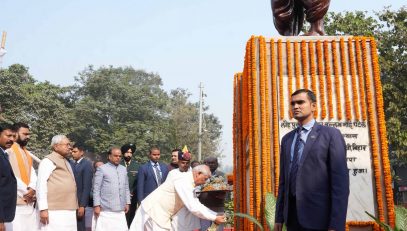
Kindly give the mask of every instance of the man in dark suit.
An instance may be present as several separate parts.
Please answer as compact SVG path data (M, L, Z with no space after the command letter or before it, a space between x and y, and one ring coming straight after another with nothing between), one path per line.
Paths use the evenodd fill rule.
M293 93L291 97L291 106L294 118L298 121L298 128L284 136L281 142L280 165L280 175L278 195L276 206L275 230L282 231L282 223L286 224L288 231L301 230L334 230L341 231L345 230L346 217L349 191L349 178L346 157L346 145L343 137L338 129L321 125L315 122L314 115L316 108L316 96L311 90L301 89Z
M149 155L150 161L140 166L138 173L137 180L137 198L139 203L160 185L164 182L169 172L168 167L166 164L158 162L160 158L160 149L157 147L151 147Z
M131 198L131 202L129 210L126 214L126 218L128 227L130 227L132 221L134 217L137 206L136 186L137 182L137 175L140 164L136 162L137 161L132 158L136 150L136 146L133 144L126 144L121 147L121 151L123 155L123 160L119 163L123 166L126 167L128 178L130 194Z
M12 228L11 223L14 219L15 215L17 195L17 182L15 177L11 166L8 159L8 155L6 154L5 150L11 147L13 144L15 133L13 130L12 125L3 123L0 123L0 231L6 230L6 226Z
M74 173L77 190L78 205L77 216L77 231L86 231L85 220L85 207L87 207L89 203L90 196L92 185L93 172L92 163L88 160L84 158L84 149L82 146L75 144L72 150L72 159L70 163Z

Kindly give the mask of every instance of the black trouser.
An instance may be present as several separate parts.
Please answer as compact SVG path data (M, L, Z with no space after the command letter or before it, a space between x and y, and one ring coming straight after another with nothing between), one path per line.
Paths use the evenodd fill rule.
M86 209L85 210L84 216L80 219L77 219L77 231L86 231L85 221L85 217Z
M130 226L134 218L136 212L137 206L137 200L136 196L133 196L131 199L131 203L129 207L129 211L126 214L126 219L128 227L130 228Z
M297 210L296 205L296 197L292 195L289 196L289 201L288 218L286 223L287 229L287 231L319 231L321 230L309 229L305 228L301 226L298 220Z

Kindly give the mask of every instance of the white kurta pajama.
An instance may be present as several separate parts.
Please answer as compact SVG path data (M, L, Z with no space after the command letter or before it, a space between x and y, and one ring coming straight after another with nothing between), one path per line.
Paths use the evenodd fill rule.
M33 203L29 204L16 204L16 211L14 220L12 222L13 231L35 231L38 226L38 221L37 217L38 215ZM28 187L36 191L37 176L34 168L31 165L29 173L29 181L28 185L20 178L17 176L20 174L15 174L17 182L17 196L22 199L24 195L28 193ZM9 153L10 158L16 158L10 155L16 155L12 149L8 149L6 153ZM20 153L24 153L19 145ZM29 155L33 155L32 154L27 151ZM23 154L21 158L24 158ZM7 229L8 230L11 228Z
M76 216L76 210L48 210L49 224L45 225L39 222L39 227L41 231L77 231ZM37 186L37 197L38 209L39 211L43 210L48 209L48 203L47 199L48 189L47 182L52 173L56 168L53 162L47 158L45 158L41 161L38 173ZM69 163L67 162L66 164L73 177L73 173Z
M171 222L171 226L173 230L192 231L198 229L200 229L200 219L192 213L185 207L181 209L172 217ZM190 167L187 172L181 172L178 167L178 169L174 169L170 171L168 175L166 180L174 180L178 178L183 176L183 174L188 174L186 173L193 171Z
M215 220L217 213L209 209L200 203L199 200L194 193L195 187L192 172L189 172L178 175L173 179L167 180L154 191L147 198L143 200L139 209L137 210L136 215L130 227L130 231L173 231L180 230L177 228L185 224L179 222L186 222L178 219L178 223L171 223L171 221L178 212L184 213L183 208L187 209L191 213L196 216L204 219ZM159 210L165 206L159 206L169 201L177 201L177 198L167 198L168 192L173 191L168 194L173 195L177 194L180 200L175 203L181 203L174 206L181 208L173 214L168 211ZM157 215L161 213L162 215Z

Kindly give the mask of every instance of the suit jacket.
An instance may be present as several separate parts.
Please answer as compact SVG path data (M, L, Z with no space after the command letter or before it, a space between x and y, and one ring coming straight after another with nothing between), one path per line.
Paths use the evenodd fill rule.
M153 167L150 161L149 161L141 166L140 166L137 177L137 198L139 203L153 191L158 187L158 186ZM160 168L162 175L162 183L165 181L169 171L167 165L162 163L159 163Z
M8 159L6 155L0 147L0 222L10 222L14 220L16 207L17 193L17 182L15 177Z
M298 174L296 180L296 200L298 220L302 227L312 229L332 229L340 231L345 229L346 216L348 203L349 187L349 177L346 158L346 145L343 137L338 129L320 125L316 122L308 137L298 164ZM295 130L284 136L281 142L280 165L280 175L278 195L276 206L276 223L280 223L287 222L289 198L289 185L290 163L291 157L290 150L294 138Z
M93 173L93 169L92 165L90 161L84 158L80 161L80 162L76 164L74 160L70 160L70 162L74 175L77 188L77 193L78 203L79 207L86 207L88 206L91 194L92 183Z
M95 175L93 189L93 194L94 206L101 206L102 210L106 211L119 212L124 211L126 205L130 205L130 193L129 189L128 182L127 172L125 167L121 165L115 165L109 162L97 168Z

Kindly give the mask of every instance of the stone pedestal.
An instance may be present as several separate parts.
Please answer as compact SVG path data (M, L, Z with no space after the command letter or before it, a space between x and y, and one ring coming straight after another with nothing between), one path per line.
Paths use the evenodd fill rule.
M296 127L296 121L292 118L289 102L291 93L300 88L309 88L317 95L317 111L315 115L317 121L322 124L338 128L344 136L347 146L347 156L350 179L350 191L347 221L349 229L361 228L374 229L374 224L364 211L374 214L386 223L394 224L394 209L383 106L383 101L376 47L374 38L358 37L278 37L269 39L260 36L251 38L247 43L244 68L243 72L235 74L234 85L234 127L235 205L236 211L244 212L253 215L264 222L264 197L267 192L277 193L279 169L279 145L282 137ZM253 230L254 226L247 222L237 221L235 230Z

